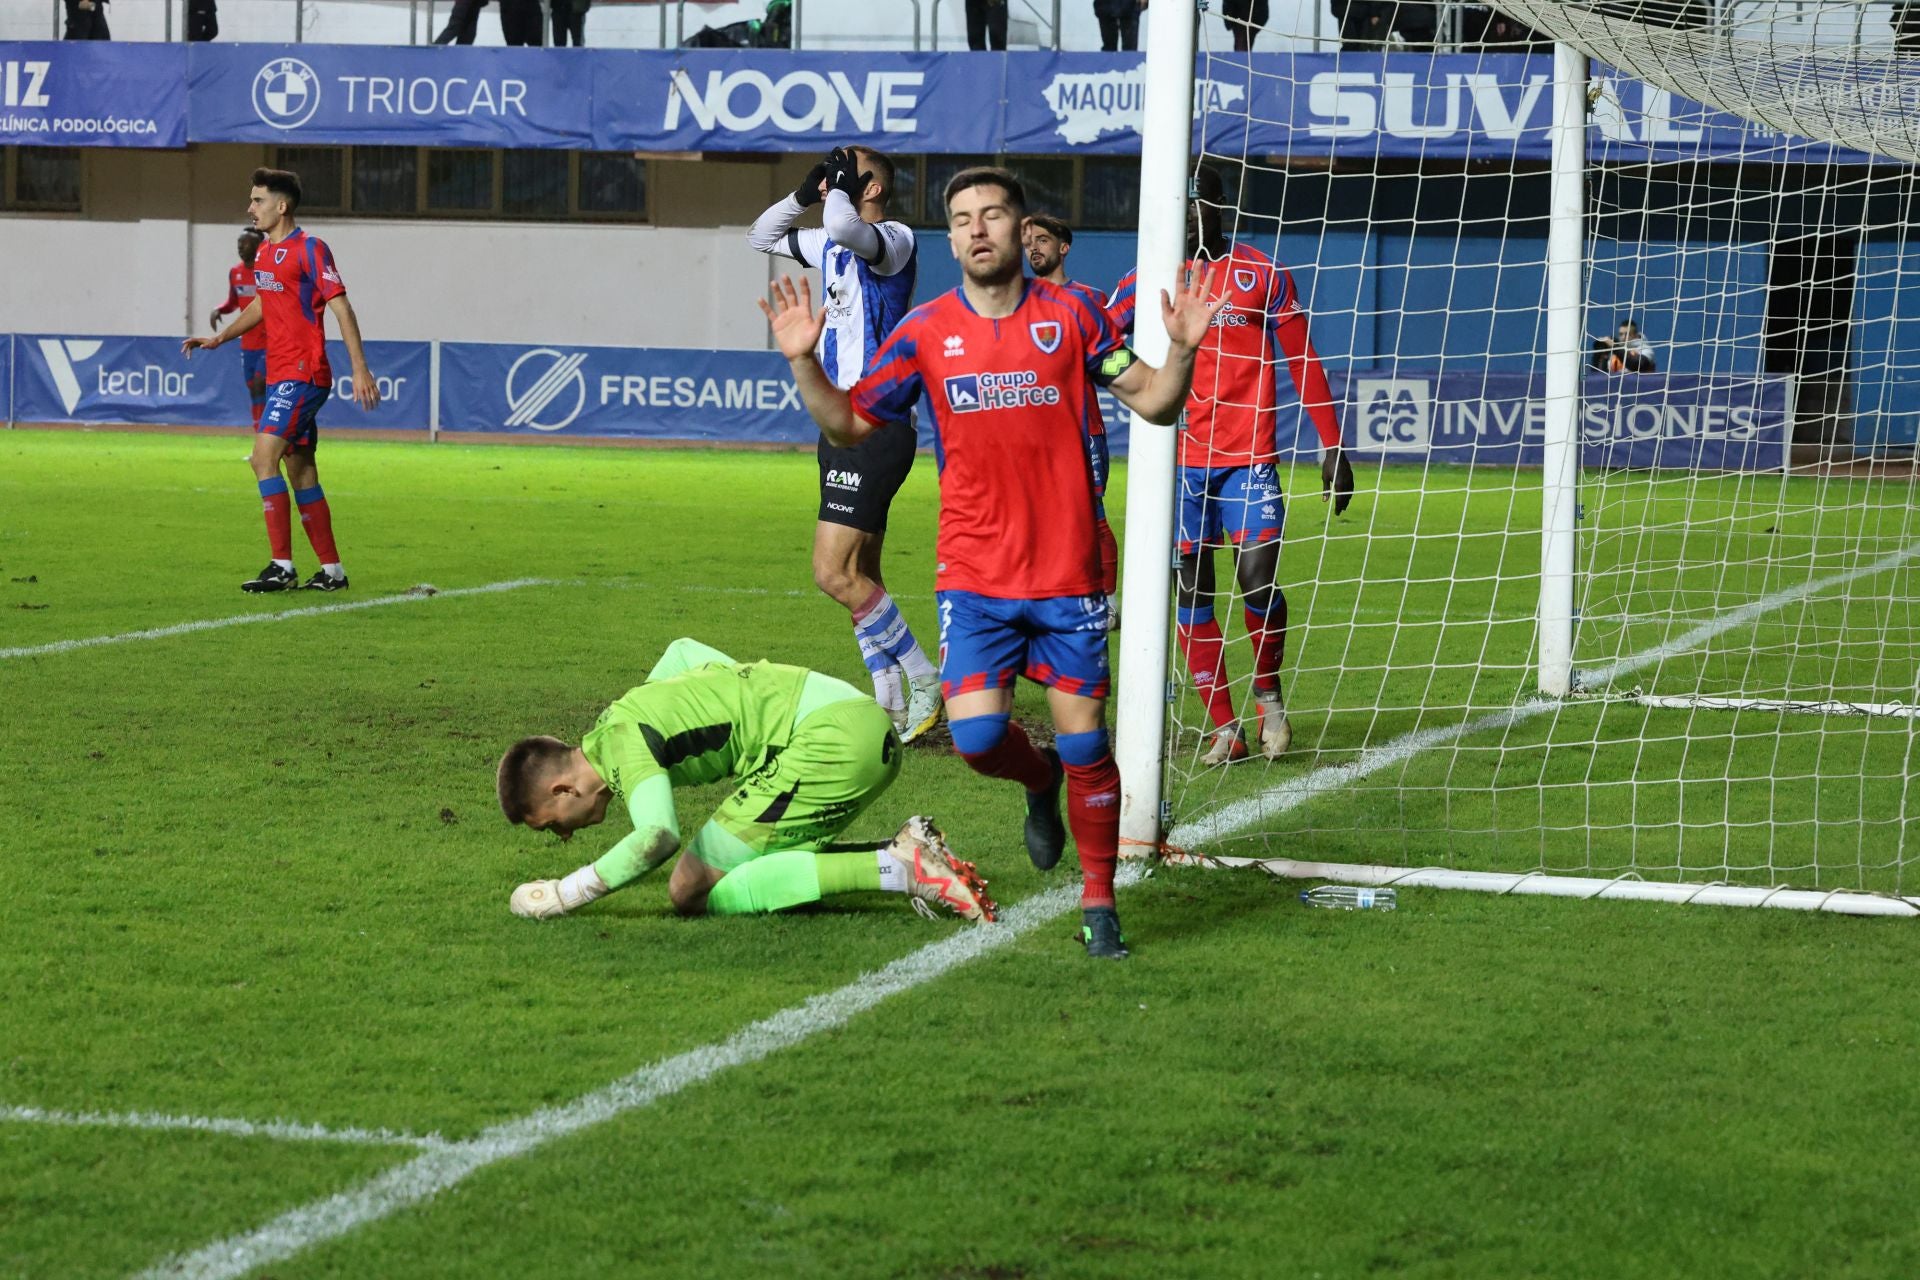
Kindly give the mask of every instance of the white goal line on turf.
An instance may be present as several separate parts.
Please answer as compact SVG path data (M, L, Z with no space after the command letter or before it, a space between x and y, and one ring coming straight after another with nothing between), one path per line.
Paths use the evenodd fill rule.
M892 996L937 979L958 966L1006 946L1079 905L1079 886L1052 889L1007 908L998 924L970 927L912 952L873 973L744 1027L727 1039L660 1060L573 1101L490 1127L471 1139L444 1143L349 1190L297 1207L251 1231L161 1262L141 1276L230 1280L381 1219L450 1188L482 1169L656 1102L739 1066L751 1064L846 1023ZM1145 874L1140 866L1122 866L1115 883L1128 886Z
M383 1129L331 1128L317 1124L285 1120L259 1122L243 1119L140 1112L118 1113L74 1112L26 1106L0 1105L0 1121L61 1127L82 1127L197 1132L223 1136L375 1146L402 1146L430 1150L449 1144L437 1135L423 1136Z
M562 585L562 579L522 578L469 587L444 590L422 587L391 595L336 603L186 622L136 631L56 641L38 645L0 649L0 660L49 655L108 645L176 636L247 625L281 622L294 619L431 600L507 592L531 587Z
M919 949L877 972L750 1025L728 1039L660 1061L570 1103L491 1127L474 1138L433 1149L348 1190L293 1208L255 1229L165 1260L141 1274L142 1280L233 1280L426 1200L484 1168L652 1103L739 1066L752 1063L844 1024L894 994L919 986L1055 920L1078 904L1078 888L1066 885L1010 906L999 925L972 929ZM1417 731L1364 754L1352 764L1324 768L1181 826L1169 836L1184 843L1216 837L1469 733L1527 719L1563 704L1531 702L1455 726ZM1920 542L1865 566L1765 597L1718 620L1605 669L1609 680L1684 651L1683 641L1694 646L1797 599L1896 567L1920 554ZM1122 865L1116 884L1130 886L1146 874L1140 863Z

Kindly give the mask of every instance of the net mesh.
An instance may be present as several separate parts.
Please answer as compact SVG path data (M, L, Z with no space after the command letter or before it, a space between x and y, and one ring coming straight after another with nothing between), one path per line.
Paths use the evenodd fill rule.
M1731 7L1699 28L1692 5L1506 4L1501 8L1597 58L1590 76L1573 696L1555 701L1537 694L1542 502L1539 441L1546 414L1549 55L1464 51L1436 61L1378 51L1252 61L1204 46L1199 57L1201 162L1223 174L1222 232L1289 267L1361 481L1345 517L1322 502L1319 448L1284 351L1272 351L1279 485L1288 508L1277 573L1288 619L1281 682L1293 743L1274 760L1262 758L1246 595L1263 581L1232 571L1249 547L1220 546L1211 601L1224 641L1227 724L1243 724L1251 758L1219 765L1219 704L1193 682L1211 659L1191 633L1207 599L1184 574L1177 615L1166 788L1174 844L1214 854L1913 891L1905 865L1920 654L1920 536L1912 457L1920 390L1920 256L1909 247L1917 106L1902 92L1919 61L1898 47L1895 6L1832 5ZM1227 493L1182 503L1225 544L1248 512ZM1261 461L1258 449L1207 460L1219 471ZM1196 396L1232 394L1234 380L1196 381Z

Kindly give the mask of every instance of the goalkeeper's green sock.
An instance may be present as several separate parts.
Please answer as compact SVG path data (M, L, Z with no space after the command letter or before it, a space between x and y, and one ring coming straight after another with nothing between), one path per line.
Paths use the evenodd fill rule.
M820 900L827 895L883 889L878 859L874 853L822 854L798 851L765 854L729 872L708 894L707 913L720 916L774 912Z

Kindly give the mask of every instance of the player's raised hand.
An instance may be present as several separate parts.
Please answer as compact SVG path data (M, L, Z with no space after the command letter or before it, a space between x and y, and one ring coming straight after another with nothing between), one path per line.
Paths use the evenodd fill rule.
M1342 515L1352 501L1356 484L1353 468L1344 448L1335 446L1325 450L1321 466L1323 503L1331 498L1334 516Z
M826 179L829 189L842 191L857 207L863 198L866 187L872 180L872 173L859 171L857 154L850 149L842 147L832 150L827 159L828 171Z
M1214 317L1227 304L1224 297L1216 299L1212 295L1216 267L1210 264L1203 273L1188 271L1182 284L1175 296L1170 297L1166 290L1161 291L1163 321L1170 343L1195 349L1203 340Z
M222 312L216 311L210 314L210 329L217 332L221 327Z
M771 285L770 300L760 298L758 305L768 319L778 348L790 361L806 357L814 351L824 327L825 309L814 311L810 281L803 277L796 288L794 277L785 277Z
M218 346L217 338L191 337L183 341L181 351L183 356L190 358L195 349L213 349Z

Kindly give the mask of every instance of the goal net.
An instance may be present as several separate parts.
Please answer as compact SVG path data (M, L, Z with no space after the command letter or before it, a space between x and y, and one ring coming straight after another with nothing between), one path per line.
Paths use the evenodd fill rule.
M1260 575L1234 572L1268 532L1241 494L1177 470L1175 507L1220 542L1210 595L1188 565L1176 580L1163 791L1167 844L1203 856L1909 894L1920 644L1920 526L1912 453L1920 414L1920 246L1910 246L1920 129L1920 5L1627 2L1504 4L1479 27L1438 5L1439 23L1312 55L1235 55L1216 21L1199 29L1195 159L1221 176L1220 234L1287 267L1360 483L1343 517L1321 500L1320 442L1302 405L1303 363L1278 344L1266 360L1279 392L1277 478L1286 503L1278 573L1285 608L1261 613ZM1285 621L1279 681L1293 741L1276 759L1263 756L1254 643ZM1544 588L1561 562L1544 527L1557 494L1569 499L1571 606ZM1556 227L1551 148L1557 96L1573 160ZM1227 400L1244 393L1224 357L1196 382L1196 395ZM1208 694L1207 605L1224 644L1223 697ZM1264 456L1220 433L1211 469L1256 465ZM1570 690L1551 679L1555 628L1572 636ZM1241 726L1248 758L1220 765L1222 726ZM1556 432L1578 466L1553 471ZM1274 299L1234 299L1259 323L1261 308Z

